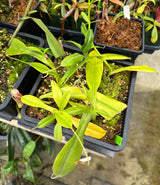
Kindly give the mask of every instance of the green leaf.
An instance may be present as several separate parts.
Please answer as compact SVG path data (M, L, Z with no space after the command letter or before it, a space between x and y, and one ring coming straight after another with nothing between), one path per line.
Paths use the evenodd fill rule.
M55 76L57 74L53 72L55 71L50 71L52 70L45 65L37 62L32 62L34 63L27 63L41 73L53 75L51 76Z
M54 153L54 144L52 139L49 139L45 137L43 137L43 139L45 143L46 149L49 153L51 158L53 157Z
M27 168L23 175L23 178L32 182L36 184L37 184L37 181L35 180L33 172L31 168L29 168L31 167Z
M33 107L43 108L53 113L57 110L56 109L43 103L43 101L39 99L38 98L33 96L34 95L25 95L23 96L22 96L21 100L23 103Z
M96 57L92 58L92 60L88 60L88 61L86 65L86 77L87 83L89 87L91 95L91 104L92 102L93 106L95 106L96 100L96 93L98 89L101 82L102 75L103 71L103 61L100 59ZM91 52L90 55L94 54L94 52Z
M15 37L12 41L12 42L9 48L6 52L7 55L15 55L24 54L25 52L25 50L27 47L22 41L16 38Z
M128 57L123 55L111 53L106 53L101 55L107 60L124 60L129 59L130 61L131 57Z
M36 146L36 142L32 141L31 141L24 147L23 152L23 156L26 160L27 159L31 156L34 151Z
M154 26L151 33L151 42L154 43L158 40L158 31L156 26Z
M52 170L53 168L53 172L57 177L61 177L66 175L72 171L75 167L76 166L76 162L79 161L80 157L81 157L82 149L83 149L82 146L76 136L74 135L65 145L59 153L56 158ZM85 114L87 113L83 114L82 118L79 124L78 128L76 132L79 137L80 140L83 144L83 136L90 120L92 117L92 115L90 114Z
M55 118L55 116L53 115L49 115L51 116L48 116L39 121L38 125L36 126L39 128L43 128L47 126L53 122Z
M82 55L78 53L74 53L74 54L68 56L63 59L61 63L61 66L66 67L68 67L72 65L76 64L82 60L83 59L83 55Z
M74 41L64 41L67 42L72 43L73 44L79 48L81 51L82 45Z
M14 130L16 139L21 149L23 149L28 142L26 141L24 136L22 135L21 131L22 130L16 127L15 128Z
M145 32L147 32L151 29L153 28L153 24L149 23L151 24L147 24L149 25L145 28Z
M72 120L71 116L67 113L63 111L57 111L59 112L55 114L56 119L59 124L64 127L68 128L72 128Z
M48 43L51 50L54 56L57 58L61 56L65 56L65 53L58 41L56 39L46 26L40 19L34 18L30 18L37 24L38 24L39 27L45 32Z
M64 3L62 3L61 8L61 14L64 19L66 12Z
M143 20L147 21L154 22L154 19L152 17L144 16L143 15Z
M93 43L93 37L94 39L93 30L92 29L88 29L85 39L84 43L81 49L81 50L84 54L88 52L91 48Z
M89 23L87 14L85 12L81 12L81 15L84 20L88 23Z
M9 174L10 173L16 168L18 164L18 160L16 159L11 159L13 160L9 161L3 169L3 173L5 174Z
M82 22L81 27L81 32L85 37L87 33L87 28L84 22ZM80 49L81 49L81 48L80 47Z
M10 161L14 158L15 150L14 135L14 131L12 126L9 130L8 135L8 160Z
M136 71L149 72L153 72L157 73L158 72L154 69L148 66L127 66L129 67L124 67L117 69L113 71L112 70L112 74L113 74L124 71Z
M53 98L56 103L58 107L59 108L60 108L62 96L62 92L60 88L55 81L52 80L51 82L52 90L52 94Z
M56 123L54 130L54 137L57 141L61 141L62 139L62 126L58 123Z
M62 87L61 89L63 93L70 92L70 99L87 100L86 99L87 97L86 96L82 89L80 87L76 87L66 86L67 87Z
M137 12L137 13L141 13L142 14L146 6L146 4L145 2L142 6L138 7Z
M108 96L106 96L100 93L97 93L97 94L96 110L95 111L108 120L112 119L114 116L124 110L127 106L127 105Z
M68 103L70 98L70 92L67 92L63 94L60 104L60 110L64 110L64 109Z

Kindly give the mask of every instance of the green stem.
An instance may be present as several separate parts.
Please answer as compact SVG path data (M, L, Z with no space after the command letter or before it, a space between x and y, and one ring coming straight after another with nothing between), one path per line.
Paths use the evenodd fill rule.
M11 43L13 39L17 34L20 30L23 25L25 20L21 19L23 20L20 20L17 27L10 40L8 44L10 46ZM23 16L23 18L27 17L29 11L33 2L33 0L29 0L27 7Z

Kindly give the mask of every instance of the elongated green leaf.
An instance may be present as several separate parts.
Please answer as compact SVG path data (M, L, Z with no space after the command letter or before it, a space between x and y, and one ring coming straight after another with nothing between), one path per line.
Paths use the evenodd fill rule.
M23 152L23 156L26 160L27 159L31 156L34 151L36 146L36 142L32 141L31 141L24 147Z
M67 92L63 94L60 104L60 110L64 110L64 109L68 103L70 98L70 92Z
M36 126L39 128L43 128L47 126L53 122L55 118L55 116L53 115L49 115L51 116L48 116L39 121L38 125Z
M16 159L11 159L13 160L9 161L3 169L3 173L5 174L9 174L10 173L16 168L18 164L18 160Z
M25 104L29 105L33 107L36 107L43 108L53 113L57 110L56 109L51 107L52 106L49 106L43 103L43 101L39 99L38 98L33 96L34 95L24 95L23 97L22 95L21 101Z
M67 113L63 111L57 111L59 112L55 114L56 119L59 124L64 127L68 128L72 128L72 120L71 116Z
M8 161L10 161L14 158L15 150L14 135L14 131L12 126L9 130L8 135Z
M85 39L84 43L81 49L81 50L84 54L88 52L90 50L93 43L93 37L94 39L93 30L92 29L88 29Z
M158 31L156 26L154 26L151 33L151 42L154 43L158 40Z
M51 50L54 56L57 58L61 56L64 56L65 54L64 50L62 48L59 43L53 35L41 20L36 18L30 18L37 24L38 24L39 27L45 32L48 43Z
M130 61L131 57L128 57L123 55L111 53L106 53L101 55L107 60L124 60L129 59Z
M36 184L37 182L34 177L34 175L32 170L29 166L29 168L27 168L23 175L23 178L32 182Z
M85 12L81 12L81 15L84 20L88 23L88 17L86 13Z
M54 153L54 144L52 139L49 139L45 137L43 137L43 139L45 143L46 149L49 153L51 158L53 157Z
M89 60L86 65L86 77L87 83L89 87L91 95L91 104L92 102L93 106L95 106L96 100L96 93L98 89L101 82L102 75L103 71L103 62L102 60L97 58L98 57L94 57L94 58L91 59L93 60ZM91 52L90 55L93 56L91 55L95 52Z
M149 72L153 72L157 73L158 72L154 69L148 66L126 66L128 67L123 67L115 70L111 72L113 73L111 74L113 74L124 71L136 71Z
M78 53L74 53L74 54L68 56L63 59L61 63L61 66L66 67L76 64L82 60L83 59L83 55L82 55Z
M145 29L145 32L147 32L153 28L153 24L150 23Z
M76 71L76 70L88 61L89 57L86 58L86 59L81 62L79 62L78 65L75 65L77 64L73 65L70 67L69 68L65 74L63 76L60 81L60 85L61 85L69 79Z
M81 27L81 32L85 37L87 33L87 28L84 22L82 22Z
M60 108L62 96L62 92L60 88L55 81L52 80L51 82L52 90L52 94L53 98L56 103L58 107L59 108Z
M72 171L75 167L76 166L76 162L80 159L82 151L82 146L79 141L76 137L75 134L65 145L59 153L56 158L52 169L55 176L56 175L57 177L61 177L66 175ZM78 128L76 132L80 139L83 144L83 136L90 120L92 117L92 115L90 114L85 114L87 113L83 114L82 118L79 124Z
M24 54L24 52L27 47L22 41L16 38L15 37L12 41L12 42L9 48L6 52L7 55L15 55Z
M50 93L47 93L43 95L42 95L38 98L41 99L41 100L47 98L53 98L52 92L48 92Z
M81 51L82 45L74 41L64 41L67 42L72 43L73 44L79 48Z
M137 13L143 13L144 10L146 6L146 3L145 3L137 9Z
M127 105L119 101L115 100L112 98L104 95L100 93L97 93L97 94L96 110L95 111L108 120L112 119L114 116L124 110L127 106Z
M45 65L37 62L33 62L31 63L27 63L41 73L53 75L51 76L55 76L57 74L53 72L55 71L50 71L52 70Z
M147 21L154 22L154 19L152 17L144 16L143 15L143 20Z
M57 141L61 141L62 139L62 126L58 123L56 123L54 130L54 137Z
M70 92L70 98L73 99L85 100L86 98L86 96L82 89L79 87L75 87L65 86L67 87L62 87L61 89L63 93Z
M20 129L16 127L15 126L14 132L15 130L15 136L18 143L21 149L23 149L27 143L27 142L23 136L21 132L21 129Z
M32 155L32 166L36 166L37 167L41 165L42 163L42 159L40 155L39 151L36 147L35 150L33 154ZM19 132L23 138L24 142L25 140L25 146L28 142L32 141L32 139L28 133L28 132L23 129L19 129Z

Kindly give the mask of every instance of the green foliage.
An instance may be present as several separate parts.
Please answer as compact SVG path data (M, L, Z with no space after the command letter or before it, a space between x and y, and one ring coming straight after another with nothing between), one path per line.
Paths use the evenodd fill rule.
M72 130L74 135L65 145L56 158L53 165L53 172L56 177L61 177L68 174L74 169L80 158L83 149L87 157L87 153L83 145L83 137L91 120L95 120L98 115L102 116L105 119L110 120L117 114L123 111L127 106L126 104L116 100L107 95L99 92L99 88L101 83L104 67L107 69L107 77L126 70L131 71L156 72L155 70L146 66L132 66L115 69L114 70L107 60L113 60L117 59L121 60L130 58L121 55L113 54L101 54L93 44L93 32L90 28L90 20L88 14L88 29L83 23L82 28L82 32L85 37L84 45L71 41L69 41L77 45L82 52L81 54L77 53L71 54L65 58L65 53L58 42L55 39L50 32L40 20L32 18L43 30L45 32L49 47L49 50L46 50L38 48L26 48L22 43L20 47L26 51L18 51L20 53L26 52L38 58L44 65L40 65L38 62L35 64L30 64L34 67L44 73L53 75L56 79L56 81L51 81L51 92L44 95L39 98L31 95L26 95L21 98L22 103L35 107L43 108L47 110L52 114L49 117L42 119L37 126L38 127L42 128L53 122L55 119L57 122L54 132L55 138L60 141L62 138L62 127L68 128ZM65 73L62 75L58 74L58 69L56 72L54 65L46 56L46 51L51 51L53 56L59 59L59 68L65 69ZM77 88L67 84L67 80L71 78L76 71L78 75L79 85ZM75 132L73 128L73 119L77 115L81 118L80 122ZM86 84L82 82L79 76L79 71L82 66L85 68L84 80L86 80ZM48 104L43 99L47 97L52 98L56 104L55 108ZM7 53L12 54L17 53L17 47L13 44ZM33 181L31 172L29 167L24 176L27 178L29 173L32 181ZM34 147L31 141L28 147L32 147L31 154ZM23 150L25 146L22 141L18 142L23 146ZM87 20L86 15L82 14L85 20ZM43 67L46 65L52 70Z
M34 176L33 169L42 165L42 159L40 155L40 152L36 144L37 141L34 141L26 131L19 128L13 127L11 127L8 134L8 162L4 168L3 169L3 173L6 174L13 173L14 175L18 175L18 169L19 163L21 163L25 164L26 168L26 169L22 177L36 184L38 183ZM15 157L15 145L17 142L19 146L23 153L21 157ZM51 144L46 145L51 157L53 156L53 142L51 146ZM50 139L49 141L46 137L45 139L45 143L50 143Z

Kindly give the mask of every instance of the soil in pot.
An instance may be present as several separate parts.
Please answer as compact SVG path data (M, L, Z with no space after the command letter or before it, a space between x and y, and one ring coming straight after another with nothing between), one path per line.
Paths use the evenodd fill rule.
M7 32L5 29L0 31L0 70L0 104L3 103L3 102L19 77L26 65L26 64L23 63L10 58L11 57L6 56L5 53L8 48L8 42L10 39L12 35L12 34ZM14 58L20 59L27 62L29 61L31 57L26 55L21 55L23 56L16 57ZM28 45L33 45L33 44L23 41Z
M25 11L28 4L29 0L1 0L0 5L0 20L4 22L9 23L16 25L18 24L18 20L22 17L23 17ZM38 2L37 0L34 0L31 7L31 9L32 11Z
M108 70L104 69L104 73L101 85L99 89L99 91L106 95L108 95L115 99L116 99L122 102L127 103L129 89L131 73L129 72L124 72L118 73L113 76L110 76L110 78L106 77L107 71ZM97 121L95 122L94 123L100 126L107 131L106 135L101 139L103 141L115 145L114 138L115 135L122 135L121 132L122 132L124 117L123 118L123 113L121 113L117 115L112 119L113 120L107 121L103 118L101 116L97 117ZM49 115L50 115L50 112L49 112L44 109L33 107L28 106L26 110L26 114L29 116L40 120ZM47 78L42 79L42 80L38 88L35 93L35 96L38 97L46 93L50 92L51 86L50 84L51 80L54 80L54 77L50 76L45 77ZM71 81L70 80L70 84L75 85L80 85L79 82L79 78L77 74L74 74ZM82 80L85 84L85 79L83 79L85 75L83 75L84 71L83 67L82 69L80 69L81 73L83 73L78 75L81 77L81 82ZM51 101L51 106L55 106L53 99L48 100ZM113 64L113 68L121 67Z
M114 17L113 16L109 16L110 22L102 19L99 20L95 37L95 41L98 43L104 44L112 46L115 46L120 48L124 48L137 51L140 51L142 47L142 23L135 20L128 20L128 19L123 17L119 17L114 24L112 21Z

